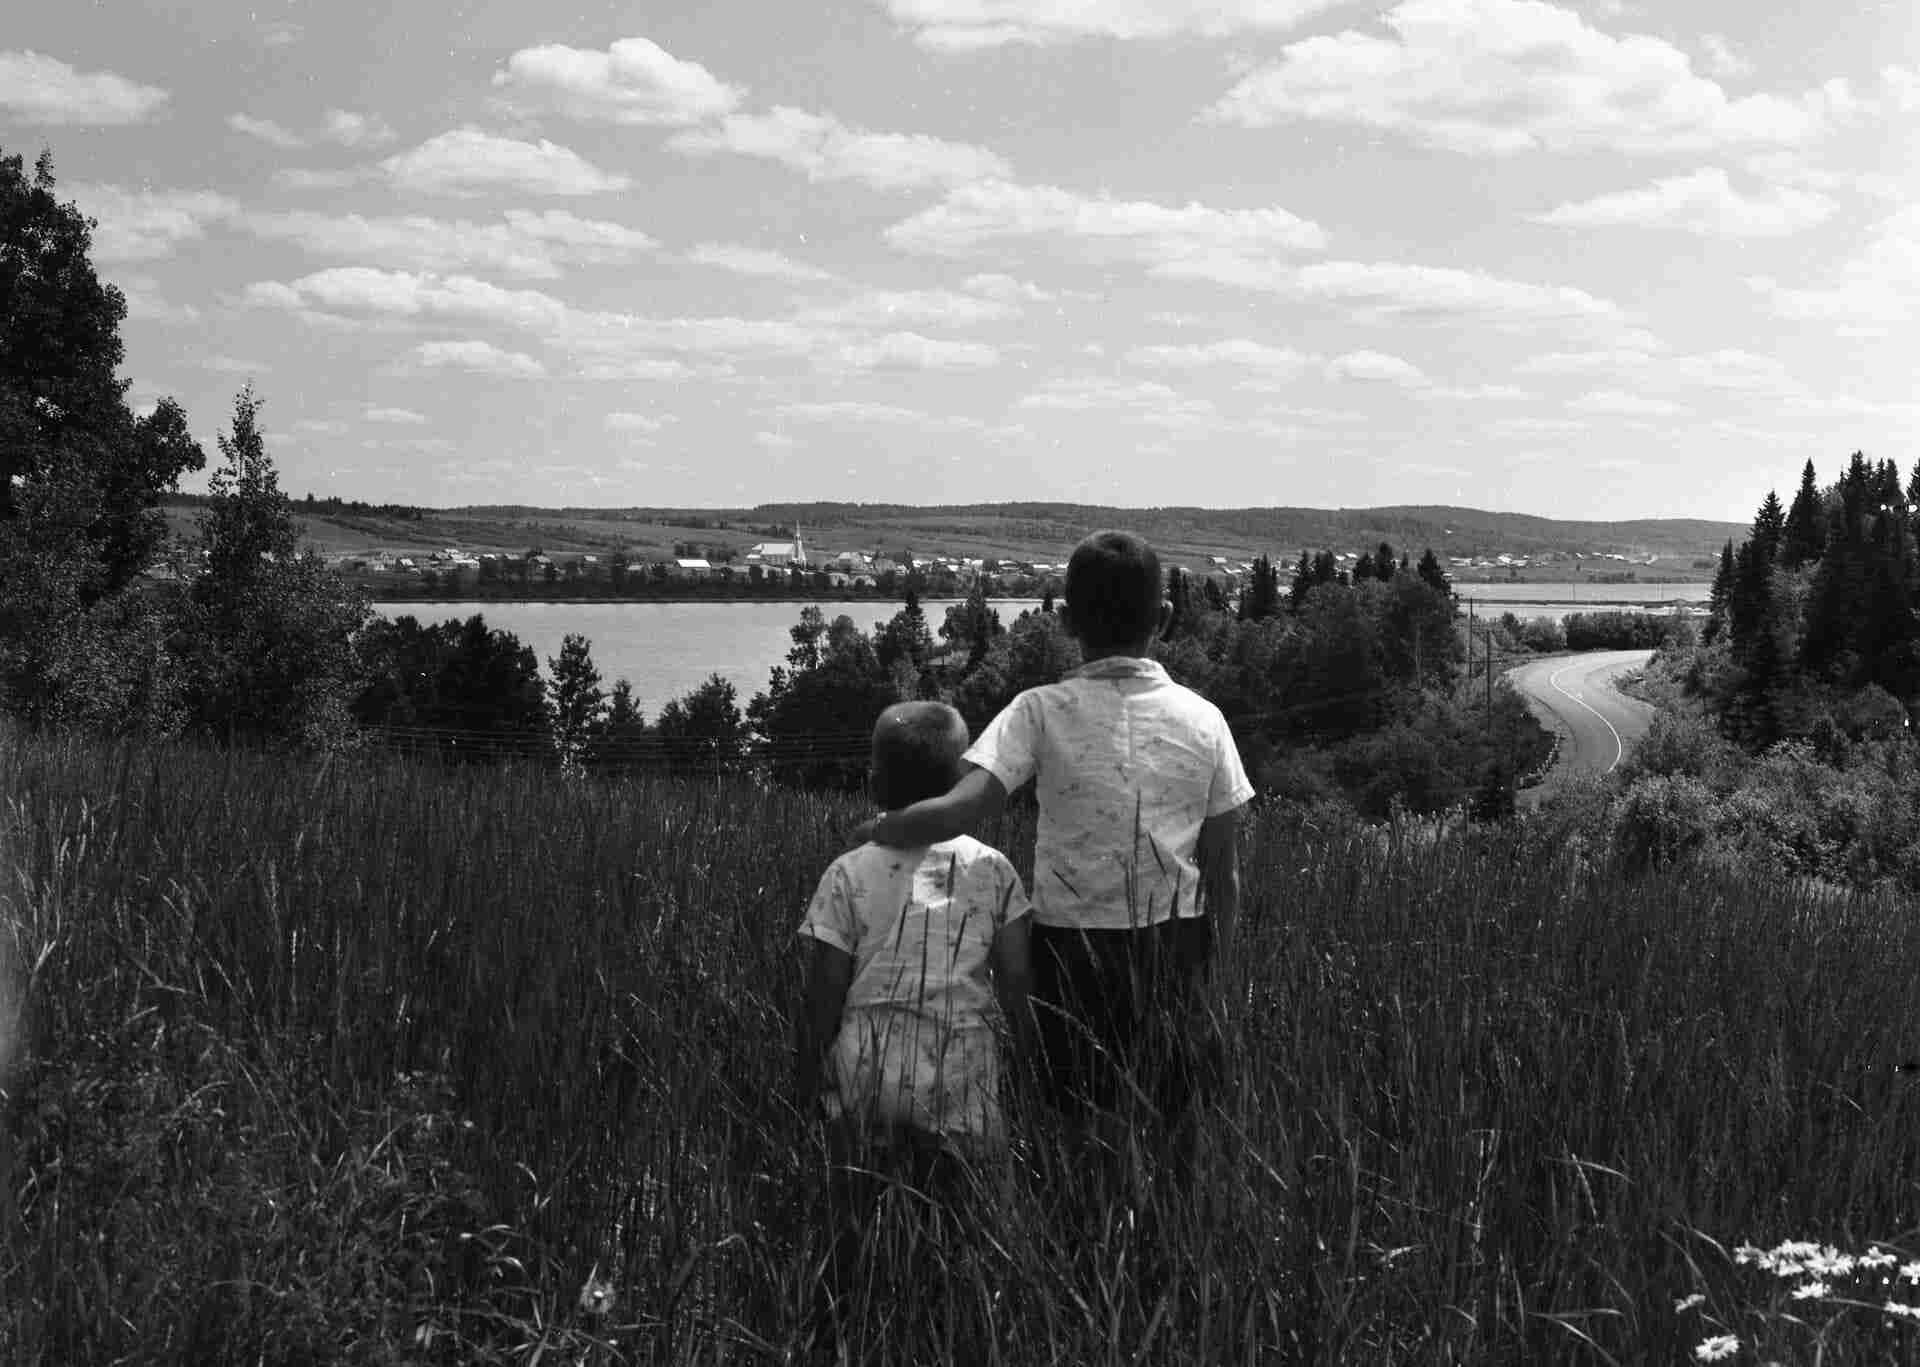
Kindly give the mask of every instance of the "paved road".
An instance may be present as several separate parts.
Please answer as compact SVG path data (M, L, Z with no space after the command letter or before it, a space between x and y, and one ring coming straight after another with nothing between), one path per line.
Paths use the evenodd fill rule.
M1617 766L1627 749L1647 731L1654 708L1617 692L1612 683L1621 673L1644 666L1652 654L1651 650L1595 652L1551 658L1512 669L1507 675L1545 725L1561 734L1561 745L1556 766L1531 793L1535 802L1568 774L1581 771L1607 773Z

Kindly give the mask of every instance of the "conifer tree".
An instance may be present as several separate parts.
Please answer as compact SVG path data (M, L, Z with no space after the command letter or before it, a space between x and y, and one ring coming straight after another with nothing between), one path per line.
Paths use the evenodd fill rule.
M1450 599L1453 595L1452 587L1431 548L1426 548L1417 566L1418 577L1435 591L1446 594Z
M1289 595L1289 608L1296 614L1302 610L1307 597L1316 582L1313 561L1308 552L1303 550L1295 568Z
M1808 458L1804 466L1800 485L1785 521L1779 561L1788 570L1798 569L1818 561L1824 548L1825 534L1825 516L1817 486L1814 463Z
M1395 575L1395 561L1393 549L1389 543L1382 541L1374 552L1374 571L1377 578L1384 582L1391 582Z
M1372 580L1376 578L1374 557L1371 552L1362 552L1357 561L1352 572L1352 579L1357 583Z
M1272 616L1278 610L1280 598L1278 574L1269 557L1263 554L1254 563L1251 580L1241 600L1239 618L1244 621L1260 621Z
M1750 538L1758 558L1769 570L1776 561L1784 534L1785 515L1776 492L1770 489L1755 517Z
M1723 546L1718 567L1709 592L1709 617L1703 633L1704 642L1711 645L1727 628L1731 597L1735 581L1735 554L1733 544L1730 538Z

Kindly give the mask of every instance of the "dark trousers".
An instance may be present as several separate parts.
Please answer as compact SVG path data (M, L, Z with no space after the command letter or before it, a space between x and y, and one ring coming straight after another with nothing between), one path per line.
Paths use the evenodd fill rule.
M1043 1087L1050 1104L1069 1113L1146 1111L1164 1123L1176 1122L1213 1098L1222 1077L1222 1047L1205 997L1213 948L1211 921L1204 917L1174 919L1136 930L1083 930L1046 926L1033 927L1034 1000Z

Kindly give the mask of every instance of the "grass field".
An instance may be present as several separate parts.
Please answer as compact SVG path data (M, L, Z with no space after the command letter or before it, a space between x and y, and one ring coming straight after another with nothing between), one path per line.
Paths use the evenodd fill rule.
M267 758L0 737L0 954L10 957L0 1052L11 1046L0 1181L0 1359L10 1363L775 1362L790 1351L822 1232L809 1207L822 1159L788 1102L794 925L853 810L742 786L591 786L536 770L448 773L381 760L306 769ZM1676 870L1636 881L1545 823L1457 835L1324 828L1278 809L1255 816L1243 837L1247 907L1226 1023L1235 1086L1200 1138L1195 1201L1146 1185L1135 1200L1060 1200L1064 1156L1042 1116L1025 1116L1012 1193L988 1211L987 1234L899 1260L943 1297L880 1298L855 1327L853 1361L877 1363L1660 1363L1726 1347L1741 1361L1898 1362L1920 1353L1901 1265L1919 1243L1920 1125L1891 1065L1910 1053L1920 1001L1920 924L1909 913ZM1821 1240L1868 1262L1792 1252L1763 1267L1738 1245ZM1032 828L1016 816L994 837L1028 868Z

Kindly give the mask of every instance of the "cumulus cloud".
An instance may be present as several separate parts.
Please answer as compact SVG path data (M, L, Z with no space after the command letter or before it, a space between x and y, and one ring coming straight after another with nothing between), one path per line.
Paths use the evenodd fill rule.
M398 188L452 195L473 195L497 191L546 196L588 195L624 189L629 183L628 177L604 172L571 150L547 140L533 143L492 135L470 127L445 132L409 151L386 159L379 166Z
M1754 64L1735 50L1723 36L1713 33L1702 35L1700 44L1706 70L1711 76L1721 79L1740 79L1753 75Z
M1217 37L1290 28L1338 4L1342 0L880 0L892 17L913 30L920 45L942 51L968 52L1018 43L1035 44L1100 37L1124 40L1149 40L1188 36Z
M239 211L235 200L212 191L131 189L111 185L82 183L62 188L86 214L98 220L92 239L92 258L99 265L153 260L171 255L180 245L201 239L210 225L231 218Z
M659 244L646 233L617 224L579 218L565 210L532 211L516 209L505 212L502 222L484 223L419 216L368 217L356 214L333 215L307 211L257 213L246 218L247 227L262 237L292 242L310 253L387 266L456 271L482 270L535 279L556 279L569 264L620 264L654 250Z
M748 276L783 280L793 283L814 283L831 281L837 278L833 273L817 266L802 262L777 251L731 244L701 243L688 250L684 258L695 264L705 265Z
M1584 201L1564 203L1535 217L1535 221L1558 227L1630 226L1679 230L1702 236L1740 238L1787 236L1817 226L1832 217L1839 206L1824 194L1778 186L1768 187L1756 196L1737 192L1723 168L1705 168L1691 173L1660 179L1642 188L1605 194Z
M907 326L965 326L1010 318L1020 313L1018 307L1004 298L935 288L919 290L867 290L843 299L809 306L796 315L805 322L829 327L892 328Z
M1315 250L1325 245L1326 233L1313 223L1280 208L1218 209L1191 202L1178 208L1151 202L1090 198L1065 189L993 180L958 187L939 203L888 228L886 239L897 248L923 254L959 257L995 245L1024 244L1094 262L1133 261L1166 273L1222 260L1252 268L1282 253Z
M248 286L243 296L246 302L267 307L316 309L336 313L370 315L408 319L485 321L550 332L561 327L569 316L568 305L540 291L507 289L469 276L440 276L363 267L336 267L310 274L289 283L263 282Z
M934 370L978 370L995 366L1001 357L994 347L982 343L930 338L913 332L892 332L870 340L850 343L840 348L835 357L841 364L859 370L898 368Z
M503 378L540 378L546 374L545 367L536 359L523 353L505 350L479 339L422 342L414 351L415 358L423 367L446 368Z
M1405 0L1380 17L1391 37L1352 29L1290 43L1279 60L1247 74L1212 108L1211 117L1256 128L1302 119L1342 123L1398 134L1425 145L1487 156L1541 149L1562 151L1606 148L1629 153L1697 152L1732 146L1799 144L1816 135L1843 91L1826 88L1794 100L1763 94L1731 99L1717 82L1696 72L1687 53L1664 40L1639 33L1617 38L1594 27L1574 11L1537 0Z
M608 414L603 421L604 428L610 432L647 435L663 430L669 420L658 416L628 411L616 411Z
M1056 299L1057 295L1034 284L1002 273L985 272L969 276L962 283L962 289L1005 303L1038 302L1050 302Z
M1138 347L1129 352L1126 359L1133 364L1172 369L1196 369L1224 366L1240 367L1271 377L1286 379L1299 375L1319 358L1290 348L1280 348L1246 339L1226 339L1203 344L1155 345Z
M696 373L692 367L672 358L644 355L624 356L608 349L570 356L573 363L569 372L577 378L596 381L633 382L676 382L694 377Z
M1785 394L1798 392L1802 388L1777 358L1731 348L1691 354L1675 354L1642 348L1620 347L1573 352L1548 352L1525 360L1517 367L1522 374L1613 381L1617 386L1630 386L1634 391L1695 387L1753 394Z
M349 148L379 146L395 141L396 135L392 128L379 116L338 109L330 109L325 112L319 136L326 141Z
M552 111L574 119L623 125L687 126L729 113L738 105L745 92L720 80L699 63L676 58L650 40L636 37L615 41L605 52L550 44L516 51L508 60L507 69L494 75L493 82L517 108Z
M792 420L861 425L883 424L909 426L918 431L984 433L993 429L981 420L955 415L936 414L902 406L855 400L786 403L776 410L776 416Z
M1587 393L1571 401L1568 406L1574 411L1603 416L1638 417L1674 417L1686 414L1689 410L1676 402L1655 397L1615 390L1601 390Z
M1618 319L1618 306L1574 287L1538 285L1467 270L1388 263L1325 262L1303 267L1292 284L1301 294L1351 305L1365 315L1377 318L1475 319L1492 324L1524 327L1545 324L1585 323Z
M27 124L47 126L102 126L141 123L159 112L170 97L167 91L135 82L111 72L82 72L58 59L30 50L0 51L0 107Z
M1362 350L1335 357L1327 363L1326 372L1328 378L1338 381L1385 383L1411 389L1426 387L1430 382L1424 372L1403 358L1371 350Z
M227 123L230 128L283 150L301 149L307 146L307 140L276 122L266 119L258 119L237 113L229 116Z
M689 155L726 153L775 161L820 182L852 181L882 190L909 190L959 185L978 180L1011 175L1010 166L996 154L980 147L917 134L875 133L852 128L831 117L779 105L766 114L729 114L712 127L693 129L675 136L670 145Z
M1874 228L1862 250L1817 282L1787 283L1770 276L1749 276L1747 283L1774 314L1790 320L1831 324L1844 336L1882 336L1912 327L1920 312L1920 207L1907 206L1886 217Z

